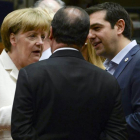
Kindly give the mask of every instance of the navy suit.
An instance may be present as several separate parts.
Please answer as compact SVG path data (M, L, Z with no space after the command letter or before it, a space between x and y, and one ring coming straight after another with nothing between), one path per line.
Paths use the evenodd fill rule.
M121 89L122 89L122 101L127 123L128 127L128 131L130 136L129 140L140 140L140 45L136 45L135 47L130 50L120 63L115 71L115 72L113 75L116 77Z

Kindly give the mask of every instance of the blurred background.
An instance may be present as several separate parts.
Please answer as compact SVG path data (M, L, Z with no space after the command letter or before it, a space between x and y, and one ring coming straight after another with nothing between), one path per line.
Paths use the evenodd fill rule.
M138 43L140 43L140 4L139 0L109 0L107 1L114 2L121 4L128 12L132 20L133 24L133 29L134 27L133 34L133 38L137 40ZM14 10L26 7L33 7L35 2L38 0L0 0L0 26L5 16L10 12ZM105 0L63 0L66 4L67 5L73 5L78 6L82 8L86 8L99 3L105 2ZM2 45L1 42L1 36L0 39L0 46Z

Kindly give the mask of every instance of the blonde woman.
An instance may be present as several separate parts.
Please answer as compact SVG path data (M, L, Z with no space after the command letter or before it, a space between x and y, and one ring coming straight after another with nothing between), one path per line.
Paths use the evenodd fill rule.
M4 46L5 47L0 56L0 140L12 140L11 135L10 129L11 125L11 112L16 85L18 74L20 69L32 63L38 62L42 54L43 46L45 38L48 37L51 21L49 14L40 8L24 8L26 9L22 9L16 10L8 14L5 18L2 24L1 29L2 42Z

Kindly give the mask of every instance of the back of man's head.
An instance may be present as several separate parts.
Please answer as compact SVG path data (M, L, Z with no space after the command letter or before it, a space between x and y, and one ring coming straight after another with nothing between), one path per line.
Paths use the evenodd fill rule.
M58 11L55 15L52 21L52 29L53 37L56 41L58 43L63 43L69 45L69 46L74 45L81 47L83 46L87 38L87 36L89 32L90 23L88 14L81 8L80 7L70 6L66 6L68 7L64 7L59 10Z
M48 8L46 9L52 10L52 12L56 13L59 9L65 6L65 3L61 0L38 0L34 5L35 7Z
M131 28L132 30L131 20L128 13L127 12L120 4L112 2L103 2L105 3L98 4L93 6L86 9L87 12L90 16L93 13L100 11L104 11L102 10L106 11L106 15L105 20L109 22L110 22L112 28L114 28L115 25L119 19L123 19L125 22L125 28L123 34L126 38L131 39L131 33L132 35L131 31L132 33Z

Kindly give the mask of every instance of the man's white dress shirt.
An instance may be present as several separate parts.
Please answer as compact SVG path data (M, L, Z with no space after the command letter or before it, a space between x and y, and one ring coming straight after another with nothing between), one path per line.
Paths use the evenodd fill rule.
M51 56L52 52L51 54L51 48L49 48L43 52L41 58L40 57L39 61L46 59L47 59Z

